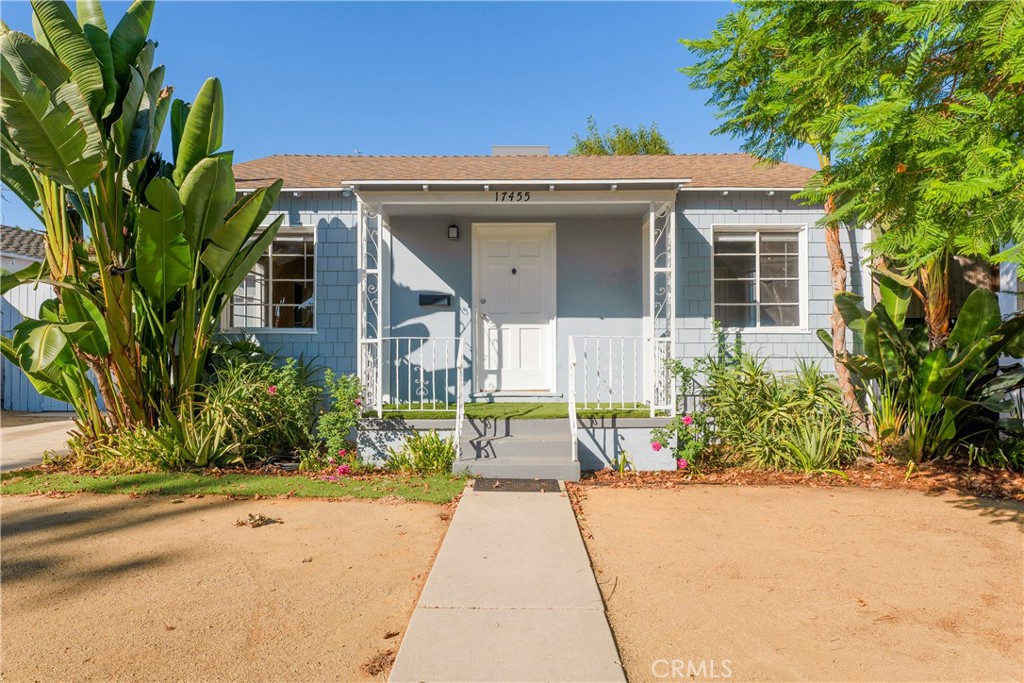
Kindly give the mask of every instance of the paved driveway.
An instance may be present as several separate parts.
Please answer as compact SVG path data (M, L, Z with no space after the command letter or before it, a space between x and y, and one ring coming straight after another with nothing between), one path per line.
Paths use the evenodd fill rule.
M8 471L37 465L41 463L44 452L51 450L64 451L68 431L74 427L71 413L21 413L5 411L0 416L0 471Z

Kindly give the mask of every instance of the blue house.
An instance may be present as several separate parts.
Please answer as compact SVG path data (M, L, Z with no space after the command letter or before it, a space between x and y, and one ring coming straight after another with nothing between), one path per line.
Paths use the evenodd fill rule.
M237 292L224 328L252 334L268 347L292 355L314 355L338 372L358 372L367 390L367 406L452 402L459 393L472 400L567 398L571 392L569 370L575 348L577 379L597 379L582 374L582 353L605 372L580 400L597 400L599 391L610 392L613 402L641 403L666 410L672 401L658 365L666 357L690 359L705 355L713 341L712 321L737 332L782 369L796 358L827 358L814 330L831 326L832 293L819 207L806 207L791 198L814 171L787 163L765 168L744 154L612 157L548 156L545 148L497 148L491 157L424 157L269 156L234 166L240 192L283 177L285 187L271 216L285 214L284 226L269 253ZM862 294L864 250L869 231L852 229L842 236L852 290ZM461 360L465 378L451 375Z
M736 332L780 369L790 368L796 358L828 359L814 330L831 327L832 294L820 207L807 207L792 199L814 171L788 163L766 168L743 154L647 156L550 156L545 147L496 147L491 157L421 157L271 156L235 165L237 187L241 193L282 177L285 187L272 215L285 214L284 227L267 255L238 291L223 327L255 337L266 347L284 354L312 356L338 372L357 372L364 386L364 405L384 417L389 407L459 412L472 401L561 401L571 406L643 407L653 418L674 411L677 399L665 368L666 358L693 359L707 354L713 343L713 320ZM862 294L866 277L861 263L870 231L852 229L842 234L851 290Z

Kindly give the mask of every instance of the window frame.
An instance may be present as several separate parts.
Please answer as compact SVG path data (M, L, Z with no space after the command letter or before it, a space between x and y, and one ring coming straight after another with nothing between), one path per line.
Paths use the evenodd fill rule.
M312 236L313 252L313 326L308 328L290 327L272 327L236 326L231 324L233 303L230 299L226 307L222 321L222 331L259 334L317 334L319 321L318 307L319 291L319 273L318 232L314 226L299 225L281 226L275 238L275 242L279 238ZM272 292L273 277L271 272L267 278L267 291ZM230 296L233 300L234 291ZM274 305L271 303L263 305Z
M798 243L798 324L793 326L766 326L760 324L760 312L757 313L758 324L751 326L723 326L722 329L727 332L769 334L778 333L783 334L806 333L810 330L809 319L809 287L810 283L809 262L809 231L807 223L714 223L711 227L709 239L710 293L710 320L716 320L715 273L715 236L720 234L753 232L758 235L755 250L755 291L756 295L755 304L756 310L761 306L760 299L761 278L760 273L760 233L796 234Z

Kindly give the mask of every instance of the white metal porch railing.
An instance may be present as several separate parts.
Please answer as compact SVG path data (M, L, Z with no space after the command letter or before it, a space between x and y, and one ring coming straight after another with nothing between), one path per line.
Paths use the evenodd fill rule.
M384 405L397 410L410 410L430 412L444 412L457 410L465 385L465 367L462 340L454 337L382 337L382 361L383 365L381 393Z
M575 400L576 405L585 409L635 409L648 406L650 400L645 391L644 354L649 341L640 336L569 336L569 390Z
M380 339L382 354L382 370L377 395L383 397L381 411L385 407L397 410L432 412L438 413L455 411L454 444L459 457L459 445L465 413L466 368L464 342L460 337L384 337Z
M664 340L638 336L586 336L569 336L568 343L568 410L572 443L573 461L578 460L578 414L580 409L646 410L652 418L658 413L676 414L676 388L667 363L671 358Z

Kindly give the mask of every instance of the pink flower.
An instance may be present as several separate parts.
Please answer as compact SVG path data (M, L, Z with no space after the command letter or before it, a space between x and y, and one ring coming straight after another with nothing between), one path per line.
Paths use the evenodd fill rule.
M661 450L663 446L660 442L656 441L651 444L653 450L655 451L659 451Z
M346 455L347 451L344 449L339 449L338 454L339 456L343 457Z
M688 463L686 459L680 458L681 459L677 459L677 468L680 469L686 469L688 465Z
M271 395L276 394L277 389L276 385L272 385L267 388L267 393Z
M354 400L354 404L357 406L361 406L362 404L361 398L357 398Z
M337 468L338 475L343 476L350 474L351 469L349 465L342 465Z
M682 418L682 423L687 426L689 426L693 423L693 419L691 415L687 415Z
M333 465L335 462L334 458L333 457L329 457L328 460L329 463Z

